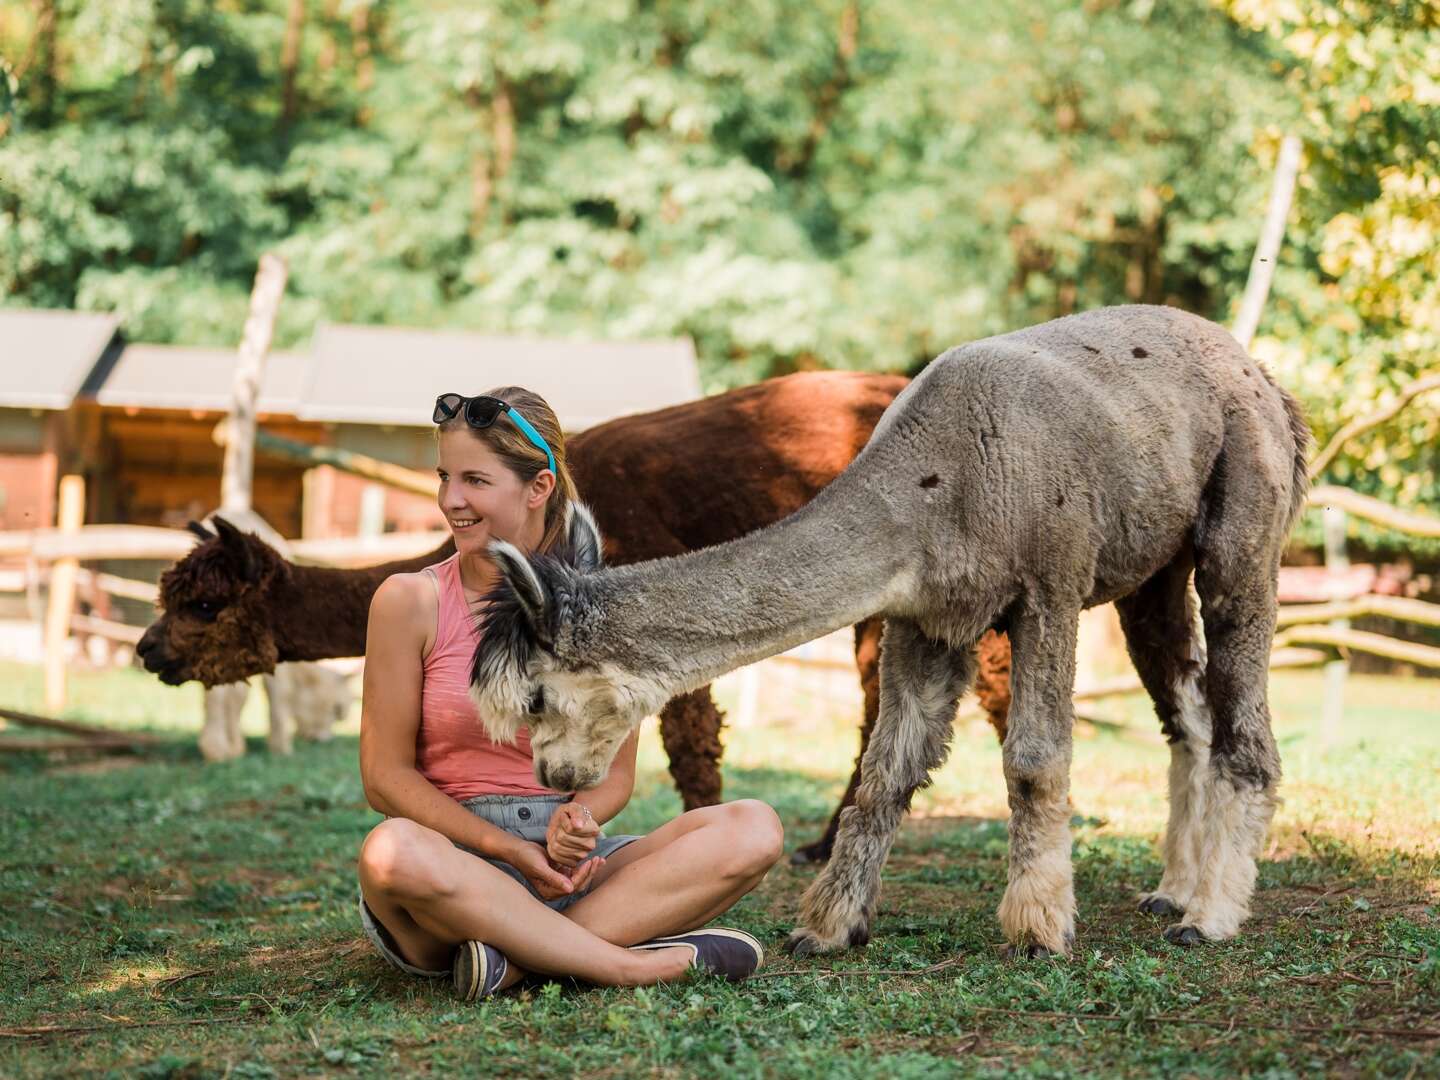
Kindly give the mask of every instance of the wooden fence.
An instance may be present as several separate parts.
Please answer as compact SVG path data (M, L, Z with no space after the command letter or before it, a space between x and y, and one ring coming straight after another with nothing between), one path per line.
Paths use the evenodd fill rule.
M26 593L32 618L41 618L41 591L49 588L44 618L46 628L47 706L57 709L63 705L64 640L72 633L96 635L133 646L144 631L140 627L74 611L75 590L155 603L158 591L152 582L129 579L80 565L109 560L152 560L169 562L183 557L197 541L185 530L122 525L78 525L71 521L57 528L0 533L0 563L21 564L22 569L0 570L0 592ZM1371 615L1426 626L1440 626L1440 604L1393 596L1347 592L1344 587L1344 569L1331 556L1336 593L1322 602L1282 605L1272 661L1274 668L1343 663L1352 650L1440 670L1440 648L1349 627L1350 620ZM356 566L415 556L438 547L447 535L441 531L352 538L292 541L293 555L298 561L329 565ZM1349 514L1411 535L1440 538L1440 518L1401 510L1343 488L1324 486L1311 491L1310 505L1325 508L1334 527L1336 515ZM1132 675L1079 689L1077 702L1138 691L1139 680ZM802 653L779 657L780 663L814 667L851 668L850 660ZM1331 666L1328 699L1338 696L1344 671Z
M65 643L72 634L93 635L133 647L143 635L144 627L76 611L76 595L103 595L156 604L159 587L152 582L127 578L80 564L120 560L174 562L188 553L197 541L189 531L153 527L118 525L80 525L74 507L84 504L80 477L65 477L62 486L62 510L60 527L0 533L0 566L9 563L12 569L0 569L0 593L25 594L29 616L44 623L43 647L47 709L56 713L65 706ZM340 566L362 566L421 555L438 547L449 535L444 532L420 532L348 538L298 540L290 542L291 554L299 562Z

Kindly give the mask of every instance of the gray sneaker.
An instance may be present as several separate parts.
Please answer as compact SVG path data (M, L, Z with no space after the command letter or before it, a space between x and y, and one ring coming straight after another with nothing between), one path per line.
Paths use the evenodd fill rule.
M730 981L738 982L752 975L764 964L763 949L758 940L744 931L713 926L683 934L658 937L630 947L634 950L654 950L677 947L688 947L693 951L691 966L720 976Z
M451 976L456 993L462 1000L473 1001L494 994L508 972L508 960L499 950L480 941L471 940L463 942L457 949L452 962Z

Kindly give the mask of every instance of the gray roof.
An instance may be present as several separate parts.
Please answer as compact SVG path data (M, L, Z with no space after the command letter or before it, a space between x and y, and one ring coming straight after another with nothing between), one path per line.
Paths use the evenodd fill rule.
M0 406L54 410L67 410L113 339L119 322L113 315L82 313L66 310L0 308Z
M293 415L307 421L428 427L435 396L449 390L471 395L502 384L521 384L547 398L567 431L577 431L622 415L690 401L701 395L696 357L689 338L654 341L590 341L489 336L476 333L369 326L326 325L317 330L310 353L271 352L266 362L257 411ZM115 316L71 311L0 308L0 407L66 410L78 396L107 407L229 411L236 350L123 343Z
M232 400L232 382L237 359L236 349L132 344L126 346L101 386L94 392L94 400L101 406L219 411L228 413ZM299 353L272 351L265 361L257 409L259 413L296 415L309 364L309 357Z
M317 331L312 346L312 376L301 400L301 419L348 423L429 426L435 396L446 391L473 395L502 384L522 385L546 398L567 431L577 431L628 413L651 410L699 398L701 391L693 346L688 338L659 341L579 341L487 336L478 333L328 324Z

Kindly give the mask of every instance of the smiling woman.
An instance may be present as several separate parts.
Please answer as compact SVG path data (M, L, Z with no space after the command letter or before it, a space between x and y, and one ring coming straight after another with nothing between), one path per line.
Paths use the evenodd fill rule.
M606 985L639 985L673 979L698 966L737 980L751 974L764 959L760 944L743 932L701 927L757 885L782 852L781 826L769 806L750 800L691 811L647 836L605 836L602 826L623 808L633 791L636 739L625 739L610 769L584 790L553 789L537 774L526 729L518 727L505 742L490 739L470 695L472 661L479 639L476 616L501 578L491 550L500 548L543 559L576 536L593 537L577 555L599 565L601 548L588 513L575 501L560 424L543 398L515 386L474 397L444 393L436 401L438 502L455 538L456 555L421 572L391 576L376 591L370 610L360 752L362 778L370 804L388 817L366 837L359 860L361 922L372 942L392 965L414 975L450 978L467 1000L505 989L527 972L568 975Z

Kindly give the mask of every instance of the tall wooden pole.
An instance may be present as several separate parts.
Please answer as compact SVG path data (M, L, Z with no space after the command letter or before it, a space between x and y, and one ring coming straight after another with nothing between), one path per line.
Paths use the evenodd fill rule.
M1339 657L1325 665L1324 699L1322 706L1320 741L1322 747L1331 747L1337 740L1343 723L1345 688L1348 672L1348 661L1342 651ZM1327 570L1338 578L1344 575L1350 566L1346 546L1347 521L1345 510L1335 506L1326 506L1323 512L1325 563ZM1331 627L1343 630L1349 627L1349 620L1342 618L1330 622Z
M1233 333L1243 348L1248 351L1270 289L1292 199L1301 157L1301 143L1298 137L1288 134L1282 141L1265 220L1253 259Z
M265 362L271 343L278 310L288 276L288 265L279 257L268 252L260 258L232 384L232 403L227 425L221 487L221 511L248 512L252 506L257 400ZM225 718L233 712L238 723L238 711L249 691L243 683L208 688L205 693L205 722L200 741L203 756L208 760L220 760L243 754L243 740L234 745L239 729L232 730ZM225 745L217 749L215 738L217 731Z
M252 506L256 404L265 361L271 343L279 305L288 277L288 265L277 255L267 253L261 256L238 356L232 387L232 405L228 420L221 488L221 510L246 511Z
M62 558L54 563L51 570L48 602L44 630L44 699L47 712L58 713L66 704L66 663L65 648L68 638L75 597L78 562L76 558ZM63 533L77 532L82 524L84 504L84 478L79 475L67 475L60 480L57 526Z

